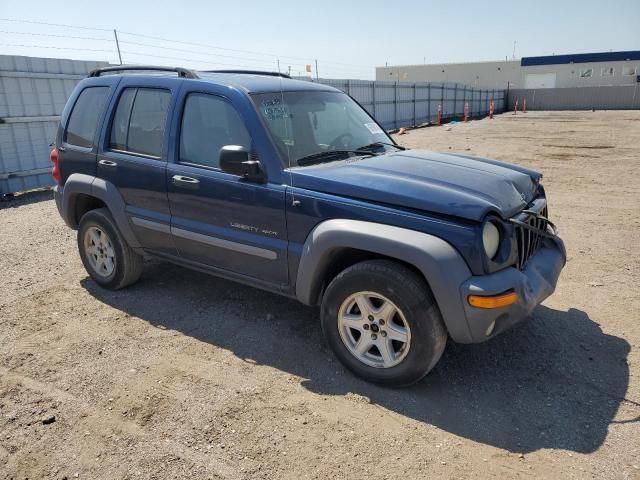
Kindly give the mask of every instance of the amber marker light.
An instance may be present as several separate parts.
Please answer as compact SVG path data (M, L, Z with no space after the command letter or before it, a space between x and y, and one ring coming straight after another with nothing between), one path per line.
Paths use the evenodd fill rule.
M468 295L468 303L472 306L477 308L490 309L500 308L511 305L517 302L519 296L514 292L510 292L494 296Z

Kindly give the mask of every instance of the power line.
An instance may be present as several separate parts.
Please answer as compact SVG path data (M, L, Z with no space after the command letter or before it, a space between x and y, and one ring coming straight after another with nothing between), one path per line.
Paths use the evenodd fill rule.
M168 47L156 45L149 44L145 43L133 42L121 40L120 43L124 44L149 47L167 50L171 50L181 52L192 53L200 55L214 56L218 57L231 58L241 59L251 61L263 61L264 59L251 58L228 55L213 53L206 53L188 49L183 49L172 47Z
M234 67L252 69L261 68L259 69L272 70L273 68L273 64L267 63L268 64L252 65L234 63L230 63L213 61L209 61L202 59L161 55L143 53L123 50L121 53L128 56L124 60L130 60L130 56L139 57L145 57L163 60L178 60L184 62L193 62L200 65ZM296 67L302 67L302 65L291 64L286 66Z
M195 42L191 42L172 39L124 31L118 31L122 34L162 41L173 43L196 46L215 49L235 52L270 56L276 58L309 61L309 58L281 55L270 53L245 50L226 48L213 45ZM328 64L333 64L357 68L376 68L371 66L349 64L330 61L325 61L320 58L320 62Z
M87 30L106 31L110 32L112 29L99 28L95 27L79 26L64 24L50 23L46 22L34 21L18 19L0 18L0 21L33 24L49 26L53 26L71 28Z
M181 57L167 56L148 54L138 52L126 51L122 51L123 54L155 58L163 59L187 61L199 63L202 65L218 65L248 68L255 68L255 66L238 64L215 62L207 62L202 59L197 59ZM114 53L113 50L100 49L82 48L62 47L43 45L12 44L2 43L1 46L33 48L42 48L59 50L82 51L101 52Z
M255 68L257 67L254 65L239 64L216 62L212 62L201 59L197 59L182 57L168 56L151 54L147 54L139 52L125 51L123 49L122 54L138 56L153 58L173 60L177 60L191 62L195 62L200 64L229 66L245 68ZM260 68L273 68L273 65L265 67L263 63Z
M107 41L111 42L114 39L108 38L87 37L66 35L51 34L30 32L21 32L0 30L0 33L7 34L25 35L34 36L39 36L61 38L75 39L86 40Z
M219 57L255 63L259 61L262 66L265 62L270 65L277 60L283 60L293 69L305 70L310 61L308 58L292 56L279 55L270 53L228 48L202 43L192 42L130 32L119 31L118 33L131 36L156 40L162 42L194 46L203 48L271 57L273 59L254 58L191 50L139 42L121 40L120 43L145 47L182 52L211 57ZM370 70L376 67L320 60L324 66L324 71L335 72L340 76L354 75L358 71ZM90 40L114 42L111 38L89 37L31 32L20 32L0 30L0 33L58 38L65 38L77 40ZM35 21L19 19L0 18L0 21L81 29L88 30L110 32L110 29ZM100 49L61 47L45 45L8 44L2 45L29 48L42 48L58 50L105 52L113 53L113 50ZM175 57L147 54L140 52L124 52L133 55L137 55L155 58L162 58L202 62L202 59L188 59L180 57ZM255 68L255 66L217 62L214 63L221 65L236 66ZM304 62L303 64L295 63L289 64L289 59Z
M106 52L113 53L113 50L102 49L80 48L62 47L43 45L36 45L16 44L2 43L0 45L5 46L15 47L36 48L40 48L62 50L83 51L102 52Z
M300 60L308 62L310 58L281 55L270 53L236 49L226 48L208 44L171 39L167 38L124 31L118 31L119 33L138 37L152 39L166 42L210 48L221 50L258 55L264 55L276 58L287 59ZM18 19L4 18L0 18L0 21L31 24L90 30L99 31L112 32L112 29L64 24ZM376 67L347 63L337 62L320 59L318 60L324 64L338 65L352 69L370 69Z
M172 47L166 47L147 43L126 41L120 40L120 43L123 44L148 47L167 50L174 50L172 51L191 53L197 55L201 55L211 57L218 57L241 60L251 62L258 62L261 64L267 63L271 64L272 61L278 59L268 60L270 59L251 58L231 55L227 55L216 53L201 52L190 49L184 49ZM305 70L306 64L291 63L287 62L287 66L296 69ZM345 70L338 67L329 67L329 70ZM161 57L164 58L170 58L179 59L183 57ZM202 62L202 59L197 60ZM220 64L225 64L217 62Z

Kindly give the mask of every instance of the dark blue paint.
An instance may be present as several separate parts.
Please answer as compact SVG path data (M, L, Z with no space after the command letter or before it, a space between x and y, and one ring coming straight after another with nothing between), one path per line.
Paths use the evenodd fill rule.
M388 205L378 204L337 195L311 191L297 186L289 189L287 199L287 221L289 237L289 258L290 278L296 278L299 260L302 253L302 247L309 233L316 225L325 220L339 218L367 221L391 225L428 233L447 240L450 244L456 248L467 261L472 271L482 273L482 251L478 241L478 224L462 221L457 221L453 218L441 218L425 212L415 212ZM292 203L294 199L300 202L299 207L293 207Z
M602 62L607 62L633 60L640 60L640 51L618 51L614 52L587 53L581 54L554 55L550 56L524 57L521 60L521 66L535 66L561 64L581 63Z
M124 89L137 87L160 88L168 90L172 96L165 122L165 131L167 130L175 107L177 94L181 85L172 78L139 76L124 76L115 89L108 107L100 136L97 158L97 176L113 183L119 190L127 206L128 214L170 226L171 217L167 195L166 178L166 167L168 146L168 139L165 135L161 158L157 159L135 154L111 151L109 145L111 134L111 125L119 100ZM141 245L148 250L169 254L176 254L176 249L170 234L137 226L132 223L132 228ZM118 163L116 168L106 168L98 163L103 159Z
M350 197L447 215L452 215L480 222L489 212L495 212L508 219L530 202L536 193L540 175L532 171L526 172L514 169L509 165L452 155L411 150L356 160L347 160L291 170L292 182L296 187Z

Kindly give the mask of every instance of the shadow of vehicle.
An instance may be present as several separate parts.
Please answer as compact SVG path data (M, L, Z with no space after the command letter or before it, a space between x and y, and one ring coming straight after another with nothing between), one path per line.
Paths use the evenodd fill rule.
M306 307L292 300L171 265L152 262L139 283L127 290L112 292L101 289L88 277L81 283L98 300L159 327L173 329L197 339L231 351L241 359L270 366L301 377L304 388L322 394L343 395L350 392L365 396L382 407L466 438L514 452L529 452L544 448L564 449L583 453L592 452L604 443L608 428L626 394L629 378L627 359L630 347L624 339L604 334L599 326L584 312L574 309L564 312L541 306L528 321L484 344L457 345L450 342L440 363L422 382L405 389L383 388L360 380L341 367L325 346L320 328L317 309Z
M7 193L0 195L0 210L10 208L15 208L53 199L53 190L49 188L44 188L25 192L17 194L13 194Z

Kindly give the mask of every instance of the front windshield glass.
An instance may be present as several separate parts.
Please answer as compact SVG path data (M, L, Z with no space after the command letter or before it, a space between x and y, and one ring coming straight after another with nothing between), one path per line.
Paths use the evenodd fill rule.
M364 110L347 95L339 92L326 92L303 91L299 92L275 92L252 95L255 105L280 153L285 167L303 165L302 159L327 152L327 159L331 159L330 151L356 151L366 146L368 150L393 148L393 141Z

